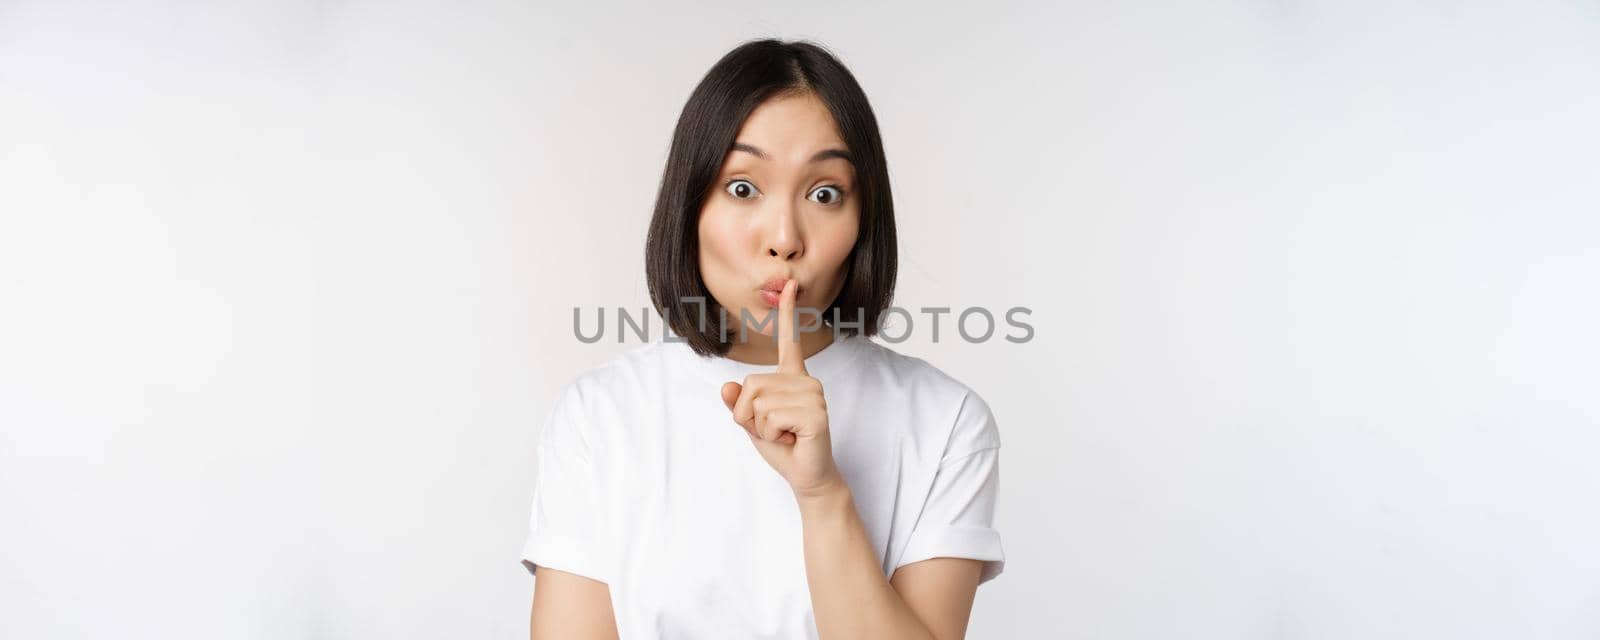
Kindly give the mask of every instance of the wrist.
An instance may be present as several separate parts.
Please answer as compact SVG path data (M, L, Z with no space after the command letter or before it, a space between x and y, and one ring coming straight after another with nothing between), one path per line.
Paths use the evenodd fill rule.
M815 486L802 489L798 488L794 489L794 495L802 509L820 507L847 501L851 498L849 486L838 473L834 473L826 480Z

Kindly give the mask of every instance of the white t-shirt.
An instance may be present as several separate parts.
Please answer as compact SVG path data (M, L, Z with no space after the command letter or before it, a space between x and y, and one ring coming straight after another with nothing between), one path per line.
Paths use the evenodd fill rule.
M800 513L788 483L762 458L720 398L722 384L777 368L697 355L671 332L579 375L562 390L543 427L537 451L537 481L522 562L531 573L537 564L607 582L621 638L817 638L805 569ZM996 577L1005 566L1001 540L993 522L999 487L999 432L989 407L975 392L920 358L903 355L862 336L841 337L804 361L808 374L823 382L835 463L846 481L886 578L902 565L938 556L985 560L981 583Z

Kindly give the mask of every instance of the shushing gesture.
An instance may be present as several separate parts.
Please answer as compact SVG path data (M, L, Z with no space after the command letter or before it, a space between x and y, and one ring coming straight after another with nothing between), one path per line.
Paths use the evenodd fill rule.
M779 360L776 372L748 375L743 382L726 382L721 389L722 400L731 412L734 421L745 429L759 453L789 484L798 496L818 495L842 482L832 455L828 416L821 382L807 373L794 310L798 283L791 278L785 285L779 300L779 311L774 338L778 344Z

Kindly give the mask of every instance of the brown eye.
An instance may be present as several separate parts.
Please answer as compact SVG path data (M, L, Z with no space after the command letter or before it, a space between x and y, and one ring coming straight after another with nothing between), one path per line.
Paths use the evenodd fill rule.
M725 186L725 191L737 198L742 199L748 199L754 196L757 192L753 184L746 180L740 179L735 179L727 182Z
M814 202L825 205L831 205L836 204L844 197L842 191L836 187L832 186L822 186L812 192Z

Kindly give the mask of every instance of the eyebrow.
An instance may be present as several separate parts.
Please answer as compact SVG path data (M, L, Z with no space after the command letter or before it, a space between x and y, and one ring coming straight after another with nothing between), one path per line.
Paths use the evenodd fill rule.
M850 154L845 150L832 148L820 151L813 155L808 162L813 163L833 158L839 158L854 164ZM744 151L764 160L771 159L768 155L757 147L743 143L735 142L729 151Z

